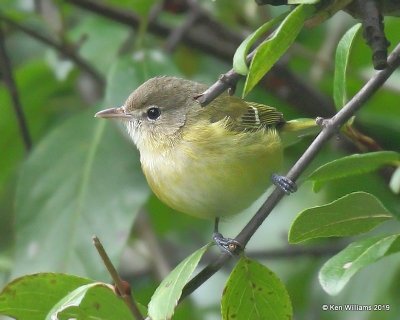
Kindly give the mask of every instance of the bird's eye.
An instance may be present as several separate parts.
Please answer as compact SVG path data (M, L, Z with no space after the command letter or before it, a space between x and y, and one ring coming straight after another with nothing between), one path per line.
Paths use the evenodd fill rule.
M147 115L148 119L153 120L155 120L160 116L161 112L159 108L157 107L152 107L147 110Z

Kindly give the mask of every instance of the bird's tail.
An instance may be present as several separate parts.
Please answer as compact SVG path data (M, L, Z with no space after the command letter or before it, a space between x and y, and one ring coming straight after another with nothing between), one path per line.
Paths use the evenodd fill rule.
M303 118L301 119L291 120L284 123L280 129L279 129L281 137L284 147L286 147L296 143L304 137L309 136L314 136L318 134L321 129L319 125L317 125L315 119Z

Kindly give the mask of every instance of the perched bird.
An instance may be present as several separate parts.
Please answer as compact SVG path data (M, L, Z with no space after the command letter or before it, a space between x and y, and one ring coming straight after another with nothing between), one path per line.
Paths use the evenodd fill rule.
M224 250L232 243L223 238L217 231L218 218L235 214L245 209L263 193L271 183L271 179L288 193L295 189L295 185L289 180L274 174L279 171L283 160L283 148L305 135L319 130L313 119L300 119L286 122L280 112L270 106L245 101L237 97L224 94L215 99L207 107L202 107L195 98L208 88L204 84L178 78L164 76L150 79L135 90L121 107L108 109L99 112L94 116L104 118L116 118L123 121L131 138L139 150L142 168L149 185L158 198L174 209L201 218L216 218L216 227L214 239Z

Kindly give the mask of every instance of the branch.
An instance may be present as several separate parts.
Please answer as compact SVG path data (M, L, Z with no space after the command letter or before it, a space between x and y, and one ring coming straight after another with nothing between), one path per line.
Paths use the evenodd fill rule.
M140 320L144 319L137 305L131 292L130 285L122 280L119 275L107 254L102 244L97 236L93 236L92 240L94 245L98 252L104 264L111 276L114 282L118 293L124 301L127 306L130 310L135 319Z
M336 254L345 248L349 244L344 241L338 241L333 244L322 245L302 246L297 246L292 245L281 248L276 248L261 250L246 250L246 256L256 259L291 259L301 257L311 257L316 258L328 256L332 256ZM215 260L219 255L212 254L207 256L204 260L204 262L210 262Z
M326 117L332 115L335 109L330 99L322 95L296 76L282 64L276 64L264 79L270 91L283 100L288 101L314 115L318 114ZM199 49L206 53L230 62L237 47L243 39L239 36L231 33L222 26L208 17L208 19L201 19L201 26L200 21L186 32L179 34L185 44L192 48ZM141 18L135 14L91 0L65 0L71 4L134 28L138 28L141 22ZM257 229L284 195L280 190L275 189L261 208L240 233L236 239L246 244ZM294 180L301 174L306 166L310 163L325 141L333 135L336 131L329 126L336 126L341 124L331 122L332 118L315 141L318 141L310 147L299 161L287 175ZM183 299L195 290L216 272L230 259L230 255L221 254L217 259L205 268L185 286L181 299ZM208 90L199 98L204 104L210 101L228 88L232 88L240 76L232 70L224 75ZM162 37L167 37L174 33L172 28L159 22L155 19L150 19L147 31ZM379 77L388 77L393 71L391 67L381 72L383 72L377 79L373 78L367 84L381 81ZM344 109L349 108L355 103L355 96ZM397 63L393 60L396 55L394 52L390 65ZM341 0L341 4L351 0Z
M334 113L335 109L331 100L315 90L302 79L297 76L282 64L277 64L272 68L268 74L262 81L263 86L269 91L279 98L291 104L313 116L320 115L318 116L329 117ZM200 21L194 26L182 34L182 41L191 48L198 49L230 63L237 48L244 39L236 33L232 32L225 27L214 20L210 17L203 14ZM65 0L73 5L134 28L138 28L142 19L132 12L130 12L106 5L93 0ZM168 37L174 33L174 29L151 18L148 25L148 31L162 37Z
M172 32L169 36L167 40L164 48L167 53L172 53L181 41L185 33L186 33L193 28L198 21L204 17L208 17L195 0L191 0L193 1L188 1L188 6L190 10L186 15L187 16L184 22L174 30Z
M218 80L205 91L201 94L195 97L195 98L203 107L209 104L213 100L228 89L233 89L241 76L232 69L226 73L220 76ZM247 56L249 60L253 54L254 56L254 51Z
M321 149L326 141L336 134L340 127L348 121L362 106L384 83L400 64L400 45L399 43L388 58L388 65L386 69L376 73L352 99L334 116L330 119L324 121L323 129L300 158L288 172L287 177L293 181L297 180ZM245 246L259 227L283 197L285 194L281 189L275 188L268 198L257 212L237 236L235 239ZM188 296L222 267L231 257L228 253L223 253L213 262L206 267L186 285L181 296L181 300Z
M202 10L197 7L196 11L201 11L201 17L193 26L184 32L182 28L174 29L159 22L155 19L149 19L148 31L160 36L169 38L182 37L181 40L189 46L196 48L220 58L226 61L231 62L234 52L243 39L239 36L231 32L217 22L213 20ZM331 99L313 88L310 83L307 83L304 79L290 71L282 62L278 62L260 82L260 85L287 103L296 107L311 116L331 117L335 112L335 108ZM66 0L69 2L81 8L98 14L118 22L134 28L138 28L141 22L141 18L132 12L122 10L91 0ZM204 93L204 97L200 97L200 102L205 105L222 92L234 86L241 76L231 70L220 77L216 83ZM341 0L337 7L344 6L347 0ZM195 22L189 18L185 23L190 23Z
M265 259L269 260L286 259L295 259L299 257L315 258L330 257L338 253L348 245L348 241L338 241L332 244L322 245L301 246L297 245L296 246L292 245L281 248L274 248L262 250L246 250L246 256L256 259ZM134 271L128 271L123 277L133 284L137 279L143 279L143 277L151 276L153 271L148 268ZM211 262L218 258L220 254L209 253L201 260L206 264ZM166 247L164 242L162 248L172 251L182 253L181 250L174 245ZM173 257L174 261L173 265L177 265L182 260L176 259Z
M287 92L285 99L290 104L295 105L299 103L298 99L302 96L301 101L304 111L312 115L316 111L314 103L318 102L318 107L317 107L319 114L325 117L331 116L334 113L335 109L331 101L316 91L294 74L284 67L278 62L261 81L267 88L277 92L283 91ZM194 98L204 107L221 94L227 90L234 89L241 75L235 72L233 68L226 73L220 76L218 80L205 91L196 97ZM255 49L247 55L246 59L249 63L255 54L257 49ZM282 83L284 83L287 88L291 88L291 90L283 90ZM279 79L285 79L285 81L279 81ZM311 96L307 94L313 92Z
M0 63L2 66L4 80L10 94L12 102L21 134L22 138L26 151L30 150L32 146L32 142L28 127L24 113L19 96L18 91L12 71L11 62L7 53L5 42L5 37L1 23L0 25Z
M387 47L390 45L385 36L384 30L383 17L378 6L379 6L376 0L357 0L356 2L361 18L363 29L363 35L367 44L371 47L372 53L372 59L374 66L375 70L381 70L386 67L387 51Z
M34 30L28 27L22 25L18 23L6 16L0 13L0 20L4 21L8 24L25 33L35 39L43 43L56 50L66 57L72 61L79 67L93 78L99 86L102 92L105 85L105 81L102 75L77 54L64 44L58 42L41 34Z
M243 39L241 37L221 26L215 29L215 25L208 27L208 25L203 25L203 28L194 28L183 34L182 39L188 46L193 47L212 54L222 59L226 59L230 60L237 47ZM65 0L68 2L83 9L88 10L92 12L108 18L117 22L137 29L141 22L141 18L137 14L106 5L94 0ZM172 34L174 29L153 19L149 22L148 31L163 37L167 37ZM208 17L208 21L211 25L212 18ZM207 20L203 17L203 21Z

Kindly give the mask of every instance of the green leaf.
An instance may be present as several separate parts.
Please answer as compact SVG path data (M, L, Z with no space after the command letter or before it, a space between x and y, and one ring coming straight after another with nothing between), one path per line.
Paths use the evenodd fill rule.
M400 166L399 166L392 175L391 177L389 186L393 193L398 194L400 194Z
M248 319L257 320L267 319L271 320L292 319L293 313L290 299L285 287L281 281L273 272L263 265L246 257L242 257L233 270L226 284L222 298L221 304L222 320L228 320L237 319L244 320Z
M342 108L346 104L347 100L346 83L346 74L350 55L352 46L355 39L361 27L359 22L346 32L339 42L337 47L335 59L334 86L333 84L333 96L335 105L338 110Z
M206 250L211 246L208 244L193 253L179 264L161 283L154 293L148 306L148 315L153 320L163 320L171 318L178 301L182 293L182 289L188 281Z
M85 15L75 27L66 29L71 31L68 32L69 36L74 43L82 43L79 47L79 55L83 58L96 68L96 69L104 74L106 74L110 65L118 58L120 49L123 44L129 38L129 30L120 24L115 24L105 23L104 20L98 18L92 15ZM81 40L85 38L85 42ZM104 39L108 39L108 41L104 41Z
M319 273L319 280L323 288L328 294L335 295L341 291L351 278L355 274L361 269L390 254L395 253L400 251L400 234L395 235L374 237L355 242L351 244L324 264Z
M116 319L121 320L135 320L130 310L121 298L117 296L110 285L103 283L96 282L79 287L68 294L56 304L52 308L47 315L46 320L50 320L54 319L65 320L73 319L80 320L92 319L101 320L112 320Z
M247 75L248 71L247 60L247 55L250 49L254 43L270 29L283 20L289 13L285 13L273 19L268 21L260 27L243 41L237 49L234 55L233 60L233 69L238 73L242 75Z
M93 118L94 111L90 111L70 119L53 131L37 145L22 168L16 194L16 258L13 275L46 270L59 271L67 271L100 279L105 278L106 272L92 244L91 238L93 234L98 235L106 246L112 260L119 261L119 256L127 240L135 215L147 200L149 191L141 171L138 154L130 142L123 139L121 134L113 124Z
M8 284L0 293L0 315L6 315L18 319L41 320L45 319L48 312L57 302L70 292L83 285L86 285L92 282L92 280L64 274L46 273L39 273L18 278Z
M381 151L377 152L373 152L362 154L355 154L332 161L321 166L309 175L307 179L314 181L314 191L320 190L322 185L328 181L370 172L376 170L385 165L394 164L400 160L400 153L392 151Z
M294 41L301 30L306 19L311 16L314 10L312 6L306 5L300 5L290 12L290 13L276 30L271 38L264 42L258 47L250 65L250 69L246 79L245 85L243 91L243 97L246 96L268 71L279 59L286 51Z
M22 97L21 101L32 139L34 143L42 135L49 123L54 122L54 116L59 110L59 105L64 102L63 99L70 98L68 93L73 87L73 80L62 83L58 82L47 65L43 62L33 61L15 69L15 79L18 86L18 90ZM8 150L1 153L0 180L0 191L4 186L4 182L22 161L24 157L25 152L21 138L21 134L17 124L14 110L10 98L8 90L4 86L0 86L0 105L4 107L0 119L1 136L0 143L0 150ZM64 114L69 108L69 106L64 106ZM76 100L72 100L73 103L80 104ZM25 51L28 51L28 47L25 47Z
M336 200L328 204L307 209L301 212L294 221L289 232L289 243L297 243L314 238L340 236L351 236L367 232L386 220L394 218L375 196L365 192L354 192Z

